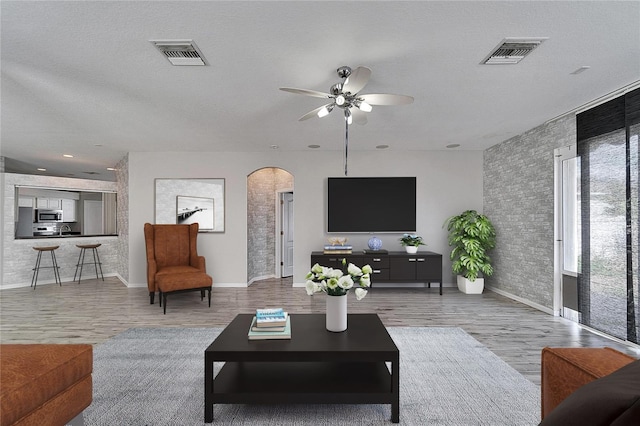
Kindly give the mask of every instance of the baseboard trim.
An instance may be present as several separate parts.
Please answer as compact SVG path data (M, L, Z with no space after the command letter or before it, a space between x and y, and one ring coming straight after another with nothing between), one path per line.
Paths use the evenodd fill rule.
M550 315L554 316L554 310L552 309L536 303L529 300L512 294L503 290L496 288L492 286L486 286L485 284L485 288L496 293L511 299L529 306L546 313Z
M27 287L31 287L31 281L22 283L3 285L0 290L20 288ZM54 278L50 279L38 279L36 286L55 284L57 284ZM67 277L60 277L62 284L74 282L72 275ZM105 278L112 277L116 277L124 282L120 276L116 273L106 273L103 275ZM92 277L87 279L93 279Z
M252 285L254 282L262 280L270 279L274 279L277 277L273 274L269 274L271 275L266 275L252 278L247 284L247 287Z

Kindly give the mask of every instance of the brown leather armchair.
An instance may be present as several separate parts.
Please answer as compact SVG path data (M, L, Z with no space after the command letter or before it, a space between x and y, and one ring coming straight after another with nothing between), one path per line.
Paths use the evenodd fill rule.
M166 314L166 302L167 294L177 292L201 290L201 299L205 298L204 293L208 290L209 308L211 304L211 296L212 278L206 274L205 257L197 255L197 237L199 227L197 223L186 225L177 225L169 224L155 225L146 223L144 227L147 261L147 280L151 304L154 303L155 292L159 291L160 303Z

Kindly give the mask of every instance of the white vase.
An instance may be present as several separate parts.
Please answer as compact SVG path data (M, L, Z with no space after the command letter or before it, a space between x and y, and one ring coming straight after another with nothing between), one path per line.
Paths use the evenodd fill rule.
M333 332L341 332L347 330L347 294L340 296L334 296L326 295L326 330Z
M406 252L412 254L413 254L417 253L418 249L418 246L405 246Z
M477 278L473 282L469 280L461 275L457 275L457 284L460 291L466 294L482 294L484 287L484 278Z

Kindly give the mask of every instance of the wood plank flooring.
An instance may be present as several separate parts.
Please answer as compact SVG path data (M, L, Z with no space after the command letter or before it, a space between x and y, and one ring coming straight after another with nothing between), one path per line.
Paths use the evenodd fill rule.
M325 313L324 295L307 296L304 288L291 288L291 279L261 281L248 288L214 288L212 292L212 306L208 309L207 300L201 301L199 292L180 294L169 296L166 316L158 304L150 305L147 288L127 288L115 277L104 280L84 280L80 283L67 281L61 285L38 285L36 290L29 288L9 289L0 291L0 343L84 343L97 344L131 327L223 327L239 313L252 313L258 307L281 306L292 313ZM385 326L460 327L533 382L540 384L540 353L543 346L566 347L613 347L640 359L640 347L626 345L591 332L570 321L552 316L487 290L481 295L466 295L453 288L445 288L442 297L438 293L438 288L429 289L413 288L373 288L365 299L358 301L351 295L348 308L351 313L378 313Z

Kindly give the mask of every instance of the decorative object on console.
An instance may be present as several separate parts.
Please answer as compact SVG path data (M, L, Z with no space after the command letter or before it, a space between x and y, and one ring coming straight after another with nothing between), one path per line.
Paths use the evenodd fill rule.
M493 271L487 251L494 248L496 235L494 227L488 217L473 210L468 210L458 215L447 218L444 225L449 233L448 239L449 245L453 247L449 257L452 261L452 271L458 275L458 288L463 292L469 294L481 294L484 286L484 278L479 275L491 276Z
M368 246L370 250L377 251L381 249L382 247L382 240L375 236L372 236L368 241Z
M315 109L300 117L298 121L303 121L315 116L322 118L329 114L336 106L343 110L345 119L345 141L344 164L344 175L348 175L348 135L349 125L353 122L363 125L367 123L366 112L372 111L372 105L400 105L413 103L414 98L410 96L391 94L359 94L370 78L371 70L361 66L353 70L347 66L342 66L336 70L343 82L335 84L330 88L330 93L325 93L312 90L282 87L281 90L293 93L322 98L331 99L329 103Z
M348 239L345 237L329 237L328 240L331 246L344 246L346 243Z
M328 239L331 245L324 245L324 254L351 254L353 249L352 245L346 245L347 238L339 237L332 237Z
M315 293L320 292L326 293L326 329L333 332L340 332L347 330L347 294L351 288L355 287L356 300L360 300L365 297L368 291L365 289L370 287L370 275L372 272L370 265L365 265L361 268L351 263L347 264L346 259L343 259L342 264L346 271L327 267L316 264L312 267L310 272L306 275L306 288L307 294L311 296Z
M414 234L409 234L405 233L400 239L401 245L405 247L406 253L416 254L420 245L427 245L423 241L422 237Z

